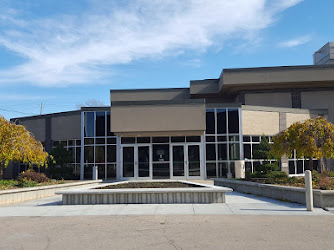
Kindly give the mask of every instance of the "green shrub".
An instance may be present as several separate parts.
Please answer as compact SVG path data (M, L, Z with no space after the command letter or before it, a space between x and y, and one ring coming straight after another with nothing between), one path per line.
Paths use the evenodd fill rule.
M37 186L37 183L34 181L25 179L21 181L20 181L18 185L16 186L23 187L33 187Z
M286 179L284 180L288 179L288 174L286 172L280 171L271 171L267 173L266 176L267 178L274 179Z
M18 181L12 180L0 180L0 190L10 189L14 188L18 185Z

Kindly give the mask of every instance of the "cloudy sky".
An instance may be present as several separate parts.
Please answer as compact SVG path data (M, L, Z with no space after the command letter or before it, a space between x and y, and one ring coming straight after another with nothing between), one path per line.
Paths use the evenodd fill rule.
M0 114L8 118L39 114L41 102L43 106L43 113L57 112L76 109L76 105L91 99L95 99L109 105L109 89L187 87L190 81L209 78L217 78L223 68L251 67L312 64L312 54L327 42L334 41L331 12L334 8L334 0L177 0L78 0L74 1L62 0L0 0Z

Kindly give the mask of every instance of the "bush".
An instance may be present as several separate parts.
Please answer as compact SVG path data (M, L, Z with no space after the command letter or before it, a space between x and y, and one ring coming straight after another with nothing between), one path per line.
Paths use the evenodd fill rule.
M288 174L286 172L280 171L271 171L269 172L268 172L266 176L267 178L276 179L288 179Z
M10 189L15 188L18 184L18 182L14 180L0 180L0 190Z
M19 182L23 183L25 180L25 182L30 181L37 183L49 182L51 180L43 173L38 173L33 170L27 170L26 172L22 172L17 179ZM29 185L28 183L27 185Z

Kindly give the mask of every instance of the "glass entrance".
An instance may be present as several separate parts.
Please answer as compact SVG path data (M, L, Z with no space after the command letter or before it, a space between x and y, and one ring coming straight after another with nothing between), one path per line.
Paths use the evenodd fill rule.
M135 165L134 154L134 149L136 149L132 146L125 146L127 147L123 147L122 154L123 154L122 158L123 162L123 177L134 177L134 169Z
M149 177L150 175L150 147L148 146L138 146L138 177Z
M200 145L188 145L187 155L188 157L188 162L187 160L188 166L188 176L195 176L199 177L200 175Z
M137 179L144 178L149 178L152 176L151 173L151 153L150 146L148 145L143 146L139 145L128 145L122 147L122 172L123 170L122 177L125 178L133 178Z
M200 144L183 144L179 145L175 144L175 145L171 144L172 150L172 177L176 178L195 179L201 176L201 161L200 148Z

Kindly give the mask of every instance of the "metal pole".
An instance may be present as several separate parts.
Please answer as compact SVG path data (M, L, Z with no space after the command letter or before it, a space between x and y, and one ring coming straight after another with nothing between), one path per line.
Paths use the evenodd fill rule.
M305 173L305 181L306 199L306 203L307 211L313 211L313 198L312 181L312 174L310 170L306 170Z

